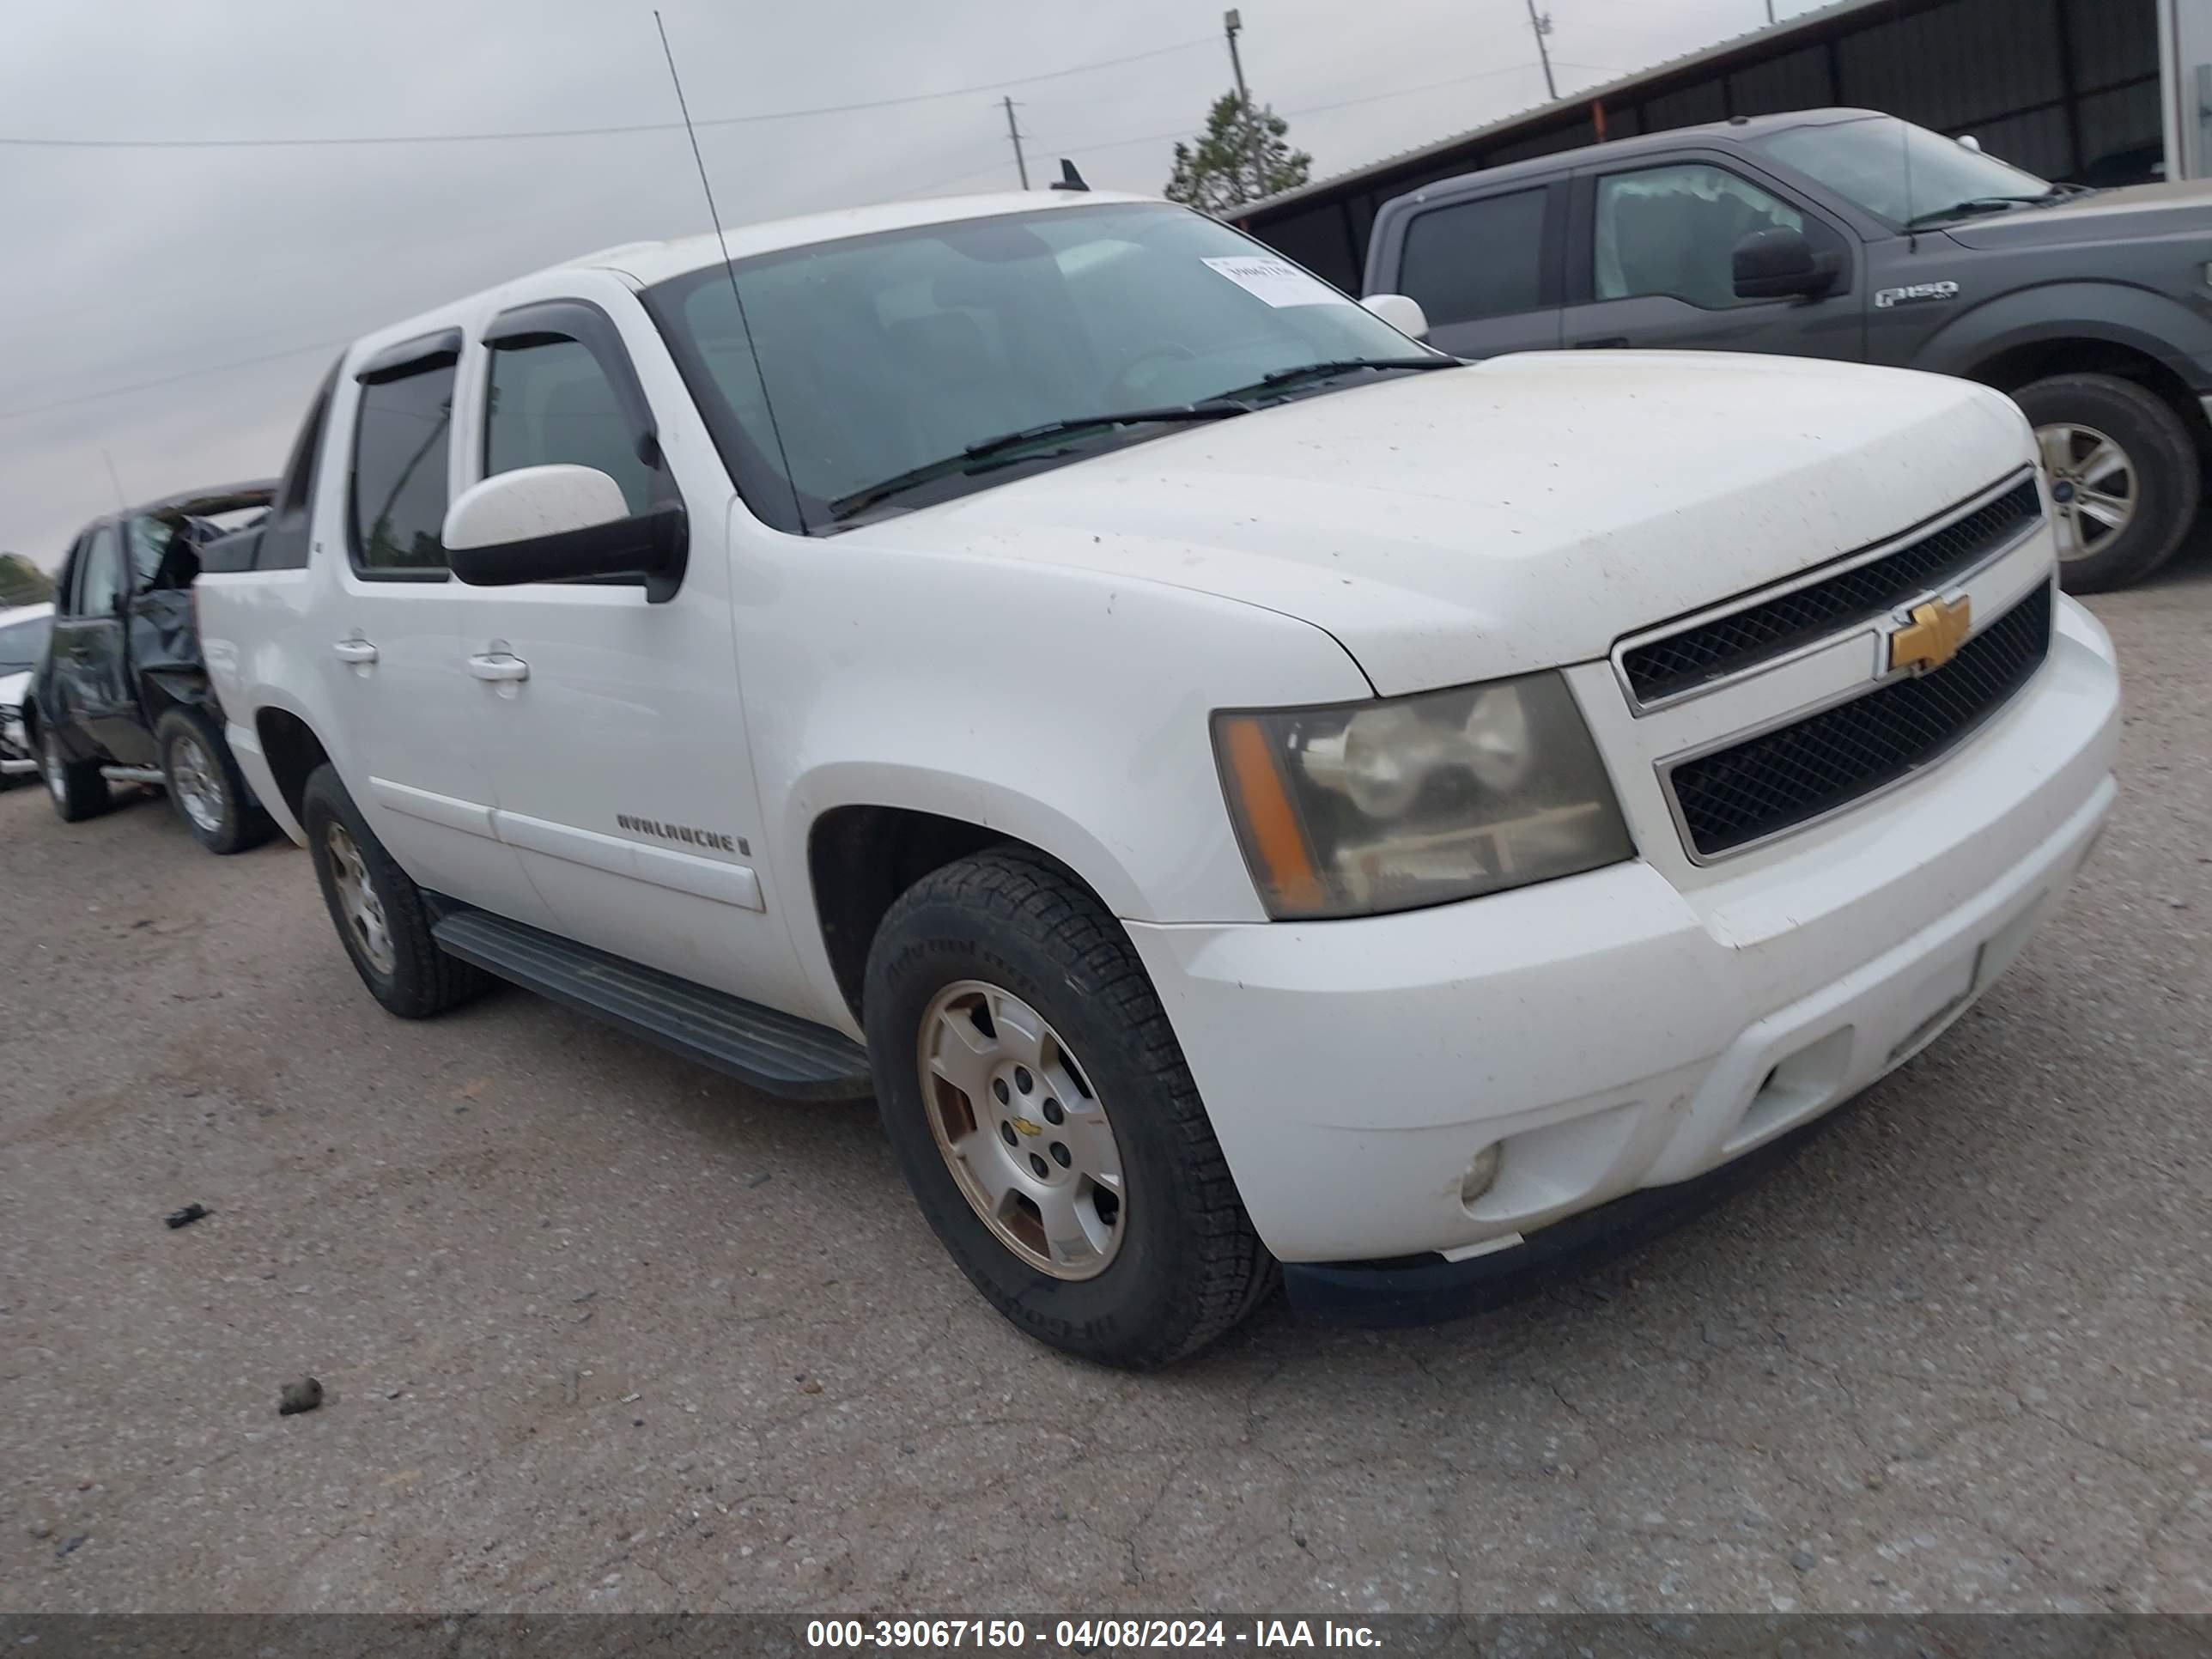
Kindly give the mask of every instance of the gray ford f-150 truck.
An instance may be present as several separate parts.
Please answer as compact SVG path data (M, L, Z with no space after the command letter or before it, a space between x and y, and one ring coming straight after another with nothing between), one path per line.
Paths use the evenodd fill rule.
M1557 347L1719 349L1861 361L1962 375L2010 392L2037 427L2057 515L2065 586L2078 592L2124 586L2144 577L2172 553L2195 519L2212 428L2212 185L2175 183L2103 191L2050 183L1970 146L1877 112L1834 109L1747 118L1621 140L1437 182L1385 204L1374 221L1364 280L1368 295L1402 294L1419 302L1435 344L1468 358Z

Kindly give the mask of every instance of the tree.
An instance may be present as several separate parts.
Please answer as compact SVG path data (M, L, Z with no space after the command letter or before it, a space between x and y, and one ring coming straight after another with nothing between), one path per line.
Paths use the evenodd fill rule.
M1307 183L1312 157L1287 143L1287 122L1268 106L1255 107L1233 90L1218 98L1210 108L1205 133L1194 145L1178 142L1174 148L1174 169L1164 192L1168 198L1220 216L1245 204Z
M52 579L26 556L13 553L0 553L0 605L31 605L52 600L54 591Z

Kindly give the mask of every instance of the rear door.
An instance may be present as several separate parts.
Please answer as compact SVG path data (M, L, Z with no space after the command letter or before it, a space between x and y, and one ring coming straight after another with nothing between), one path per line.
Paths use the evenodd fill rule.
M678 502L688 511L688 562L676 592L655 602L640 581L542 582L495 589L467 646L473 672L492 676L468 688L485 721L500 829L569 938L771 1006L805 1007L793 945L755 848L764 844L738 681L726 526L734 490L698 425L672 359L629 290L610 273L569 271L518 286L485 331L483 387L471 397L468 465L486 475L550 463L589 465L616 478L633 514Z
M1555 181L1459 191L1447 197L1424 200L1388 227L1376 269L1396 273L1389 287L1419 301L1430 322L1430 341L1442 349L1472 359L1560 344L1560 271L1568 184L1564 176Z
M489 590L467 588L450 576L441 534L453 463L453 419L465 335L459 325L369 350L349 364L329 410L314 523L334 527L339 547L318 549L335 585L315 606L326 634L313 646L338 740L333 744L350 793L386 848L418 885L532 925L551 927L551 915L495 829L483 685L471 678L466 659L476 649Z
M95 754L121 764L146 764L153 758L150 738L143 732L126 660L125 613L131 586L123 543L113 520L97 524L74 562L73 579L64 612L57 616L52 646L65 745L77 759Z
M1702 151L1586 167L1576 174L1566 263L1567 301L1562 337L1567 346L1724 349L1857 361L1864 356L1864 284L1856 238L1809 199L1734 155ZM1820 299L1740 301L1734 294L1733 255L1746 235L1776 228L1795 229L1841 264L1836 284Z

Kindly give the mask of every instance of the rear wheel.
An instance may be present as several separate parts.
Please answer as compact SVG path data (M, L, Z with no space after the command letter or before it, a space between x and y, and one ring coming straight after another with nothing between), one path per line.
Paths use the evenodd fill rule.
M432 920L422 892L381 847L331 766L325 763L312 774L303 793L301 819L325 905L356 971L374 998L389 1012L402 1018L422 1018L441 1013L479 994L489 981L481 971L442 952L431 936Z
M2021 388L2014 397L2034 426L2052 498L2062 584L2069 592L2092 592L2125 586L2148 576L2172 554L2195 520L2202 491L2202 463L2196 447L2179 416L2165 402L2137 384L2106 374L2056 375Z
M42 729L40 738L41 774L58 816L67 823L82 821L106 810L111 803L109 787L96 760L74 761L67 759L52 727Z
M203 710L179 707L164 714L155 726L156 745L171 804L191 833L207 849L219 854L234 854L265 842L275 831L274 823L256 802L214 720Z
M1140 1370L1163 1366L1206 1346L1243 1319L1274 1284L1274 1265L1247 1217L1170 1023L1122 929L1081 884L1035 856L1008 851L960 860L927 877L894 903L872 947L865 992L866 1028L888 1137L925 1217L972 1283L1011 1321L1035 1338L1086 1358Z

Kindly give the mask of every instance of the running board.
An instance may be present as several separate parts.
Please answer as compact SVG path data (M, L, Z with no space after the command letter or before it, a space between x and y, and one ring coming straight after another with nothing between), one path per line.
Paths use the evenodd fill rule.
M866 1051L838 1032L486 912L456 908L433 924L433 939L447 953L580 1012L592 1016L662 1048L714 1068L763 1092L790 1098L853 1099L874 1093Z
M165 775L158 768L118 765L104 765L100 769L101 777L108 782L144 785L160 787L165 785Z

